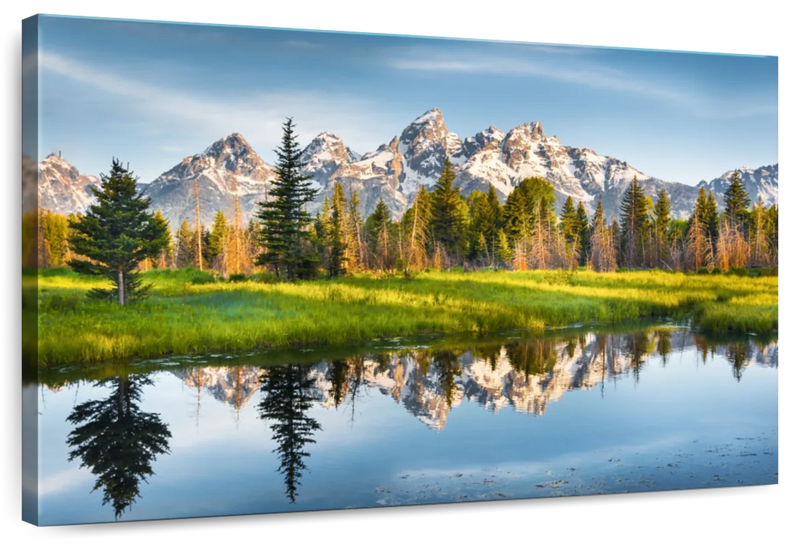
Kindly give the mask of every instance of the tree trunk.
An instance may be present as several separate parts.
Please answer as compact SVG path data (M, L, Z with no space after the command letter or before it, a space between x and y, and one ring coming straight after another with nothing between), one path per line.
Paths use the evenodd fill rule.
M118 302L121 306L125 304L125 288L124 277L122 269L118 269L117 285L118 291Z

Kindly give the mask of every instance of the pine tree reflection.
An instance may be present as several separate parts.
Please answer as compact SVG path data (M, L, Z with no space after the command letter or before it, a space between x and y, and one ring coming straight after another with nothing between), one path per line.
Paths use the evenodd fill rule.
M96 386L111 386L111 393L106 399L87 401L75 407L66 420L77 427L68 435L67 444L72 448L68 460L81 459L81 466L89 468L97 478L93 491L103 488L103 505L111 503L117 520L140 497L139 488L140 482L153 475L152 464L158 455L169 453L168 441L171 437L168 426L161 421L159 414L143 412L139 409L143 386L153 384L146 376L122 376L97 382Z
M284 475L286 495L292 504L296 502L298 488L303 471L307 469L304 459L311 455L304 449L307 445L317 442L311 437L322 428L318 422L307 414L313 404L313 382L309 376L311 367L302 365L283 365L264 368L261 390L264 396L258 407L261 418L274 421L270 428L277 446L273 452L278 454L280 465L278 471Z

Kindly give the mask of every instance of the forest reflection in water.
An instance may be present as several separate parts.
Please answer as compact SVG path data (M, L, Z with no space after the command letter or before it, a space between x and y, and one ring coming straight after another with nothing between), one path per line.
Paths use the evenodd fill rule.
M299 363L270 364L270 353L254 354L249 358L254 364L198 364L197 359L177 359L165 368L162 364L99 379L87 376L76 381L89 382L105 395L75 404L65 419L72 427L67 437L68 461L77 461L92 473L95 489L102 492L102 506L111 505L115 519L124 519L144 490L141 484L157 477L152 465L172 453L170 422L156 411L141 408L146 387L164 388L162 379L155 385L152 378L166 374L178 378L182 387L196 392L195 419L201 419L203 397L210 396L235 410L238 422L244 408L252 403L256 417L266 424L286 503L295 504L303 495L303 480L314 444L343 429L323 429L318 410L339 411L353 424L360 413L358 406L371 403L370 392L378 392L438 434L444 433L451 411L465 403L476 403L491 413L513 411L545 418L549 404L563 399L567 391L599 388L604 396L606 387L626 378L638 382L649 367L670 365L670 354L687 352L699 366L720 357L728 362L730 380L745 381L748 367L778 367L778 340L748 337L713 340L681 328L654 327L625 333L572 331L544 337L519 337L385 349L348 356L324 358L324 352L312 352ZM54 379L44 386L56 391L69 384Z

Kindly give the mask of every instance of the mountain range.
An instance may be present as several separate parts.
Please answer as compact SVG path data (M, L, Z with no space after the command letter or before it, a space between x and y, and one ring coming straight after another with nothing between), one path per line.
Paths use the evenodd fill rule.
M636 176L646 195L655 198L662 188L670 195L673 217L688 218L700 187L714 191L719 205L733 171L739 171L752 201L761 197L768 206L778 202L778 164L768 165L754 170L746 167L728 171L710 181L703 180L694 186L662 180L646 174L625 162L582 147L571 147L561 143L557 136L547 136L540 122L525 123L505 132L493 126L464 139L447 130L442 112L434 108L417 118L387 143L363 155L354 152L335 134L325 131L315 137L303 151L304 174L310 176L318 194L309 211L318 210L325 197L331 195L336 181L342 183L346 193L357 190L366 216L382 198L396 219L413 203L414 195L421 186L433 188L448 155L456 170L456 185L466 197L473 191L487 191L492 185L502 203L521 179L531 176L545 177L554 185L559 209L568 196L584 203L591 214L600 201L605 209L616 214L625 191ZM232 217L237 193L245 222L256 211L256 203L264 198L276 175L274 169L260 157L240 134L234 133L215 142L201 153L188 157L141 188L175 228L183 221L193 222L195 217L195 180L198 188L202 223L210 225L218 209ZM55 153L40 162L39 206L60 213L83 212L92 200L89 187L98 183L97 178L80 174L76 168Z

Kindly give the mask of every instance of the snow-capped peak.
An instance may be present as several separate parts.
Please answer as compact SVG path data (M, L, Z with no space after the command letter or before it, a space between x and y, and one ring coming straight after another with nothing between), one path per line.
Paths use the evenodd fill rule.
M336 145L343 142L340 136L332 132L327 131L323 131L315 137L309 145L310 146L315 143L319 144L330 145Z
M443 121L443 116L441 111L437 108L432 108L434 109L429 110L415 119L410 125L420 125L430 123L437 123Z
M54 152L46 156L41 162L43 164L61 165L66 166L70 168L74 168L74 166L63 158L59 151L58 153Z
M238 133L233 133L215 142L205 149L201 155L207 157L220 158L222 154L227 151L231 153L241 152L243 150L248 152L252 152L252 149L242 135Z

